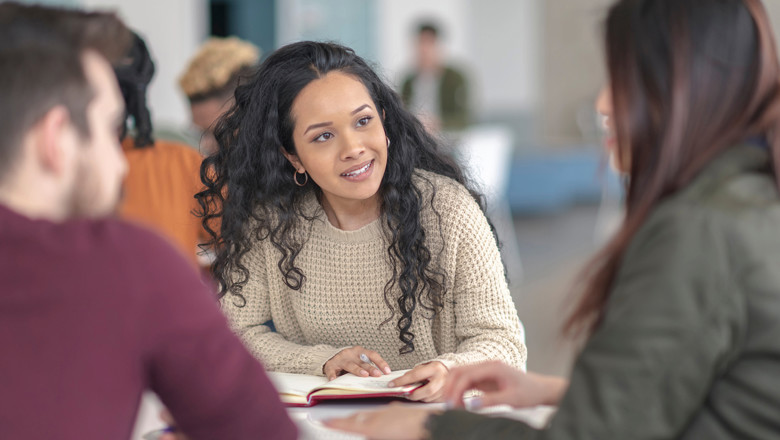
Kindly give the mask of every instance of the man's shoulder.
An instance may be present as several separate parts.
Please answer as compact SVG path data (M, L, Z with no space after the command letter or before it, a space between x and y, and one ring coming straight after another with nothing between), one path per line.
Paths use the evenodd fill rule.
M191 264L163 238L145 228L117 219L74 219L62 222L54 222L11 217L0 234L0 242L9 252L0 256L0 278L9 291L26 292L32 302L39 298L59 297L66 301L96 301L95 304L110 304L136 305L161 292L168 296L175 286L185 286L191 291L198 275Z
M686 230L705 230L712 231L712 235L721 235L727 231L742 231L749 234L770 232L775 229L780 219L780 196L774 176L769 169L769 161L767 153L754 147L744 147L727 151L709 165L687 187L663 200L649 217L648 222L674 226Z
M105 218L107 219L84 220L74 220L63 225L62 235L66 241L70 241L71 249L75 252L86 252L92 255L106 255L113 261L121 260L125 263L134 261L145 265L154 264L158 261L164 261L174 254L179 254L162 236L140 225L124 220L116 218Z
M453 65L448 65L443 68L442 78L447 81L454 82L466 82L466 76L463 69Z

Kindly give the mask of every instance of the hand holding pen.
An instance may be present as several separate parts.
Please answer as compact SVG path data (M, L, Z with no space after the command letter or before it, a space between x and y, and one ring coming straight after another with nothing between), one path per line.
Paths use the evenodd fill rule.
M147 433L141 437L145 440L189 440L189 438L177 429L176 423L169 411L167 409L163 409L160 414L160 418L168 425L167 427Z
M384 374L388 374L392 371L386 361L375 351L366 349L360 346L354 346L342 350L324 364L323 371L328 379L332 380L345 373L351 373L357 376L366 377L378 377Z

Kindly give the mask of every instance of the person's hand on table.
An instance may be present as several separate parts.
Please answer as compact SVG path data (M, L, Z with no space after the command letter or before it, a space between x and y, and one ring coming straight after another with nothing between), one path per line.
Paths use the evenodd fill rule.
M443 390L449 371L447 367L441 362L437 361L433 361L428 363L419 365L415 367L403 375L389 383L388 386L392 387L403 386L420 382L424 382L424 385L411 393L408 397L409 400L428 402L439 402L443 401Z
M366 377L370 376L377 377L390 373L391 369L387 363L377 352L366 349L360 346L354 346L342 350L326 362L323 367L323 372L328 380L332 380L345 373L351 373L357 376Z
M162 434L158 437L158 440L189 440L189 438L180 431L175 431L171 432L167 432ZM177 425L171 414L167 409L163 409L160 414L160 418L170 427L175 428Z
M518 408L540 405L557 405L560 399L568 386L568 382L562 378L522 371L498 361L486 362L452 369L443 391L443 397L451 408L464 408L463 393L475 389L484 393L480 398L480 406L489 406L505 404Z
M360 434L374 440L418 440L427 438L428 434L425 424L428 418L434 411L422 409L417 406L410 406L395 402L380 411L359 412L345 418L331 419L324 422L329 428Z

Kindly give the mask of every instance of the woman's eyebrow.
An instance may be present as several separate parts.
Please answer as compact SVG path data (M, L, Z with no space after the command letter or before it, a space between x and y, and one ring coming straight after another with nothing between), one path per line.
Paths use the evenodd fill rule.
M313 124L311 125L305 130L304 135L311 130L314 129L326 126L332 125L334 123L330 122L323 122L321 123Z
M366 108L371 108L369 104L364 104L351 112L351 115L353 115L357 113Z
M304 132L304 134L305 134L311 130L314 129L331 125L334 124L331 122L323 122L321 123L313 124L308 127L307 128ZM357 113L366 108L370 108L372 107L368 104L364 104L359 107L351 112L351 116Z

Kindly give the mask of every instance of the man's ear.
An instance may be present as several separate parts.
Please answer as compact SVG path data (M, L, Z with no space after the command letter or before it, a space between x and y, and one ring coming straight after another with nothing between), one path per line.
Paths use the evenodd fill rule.
M69 156L74 154L68 149L73 149L76 143L75 130L72 126L68 110L62 106L56 106L48 111L33 128L36 132L34 145L36 158L43 169L58 174L68 167Z
M288 152L282 147L280 147L280 151L285 157L299 173L305 172L305 168L299 159L297 155Z

